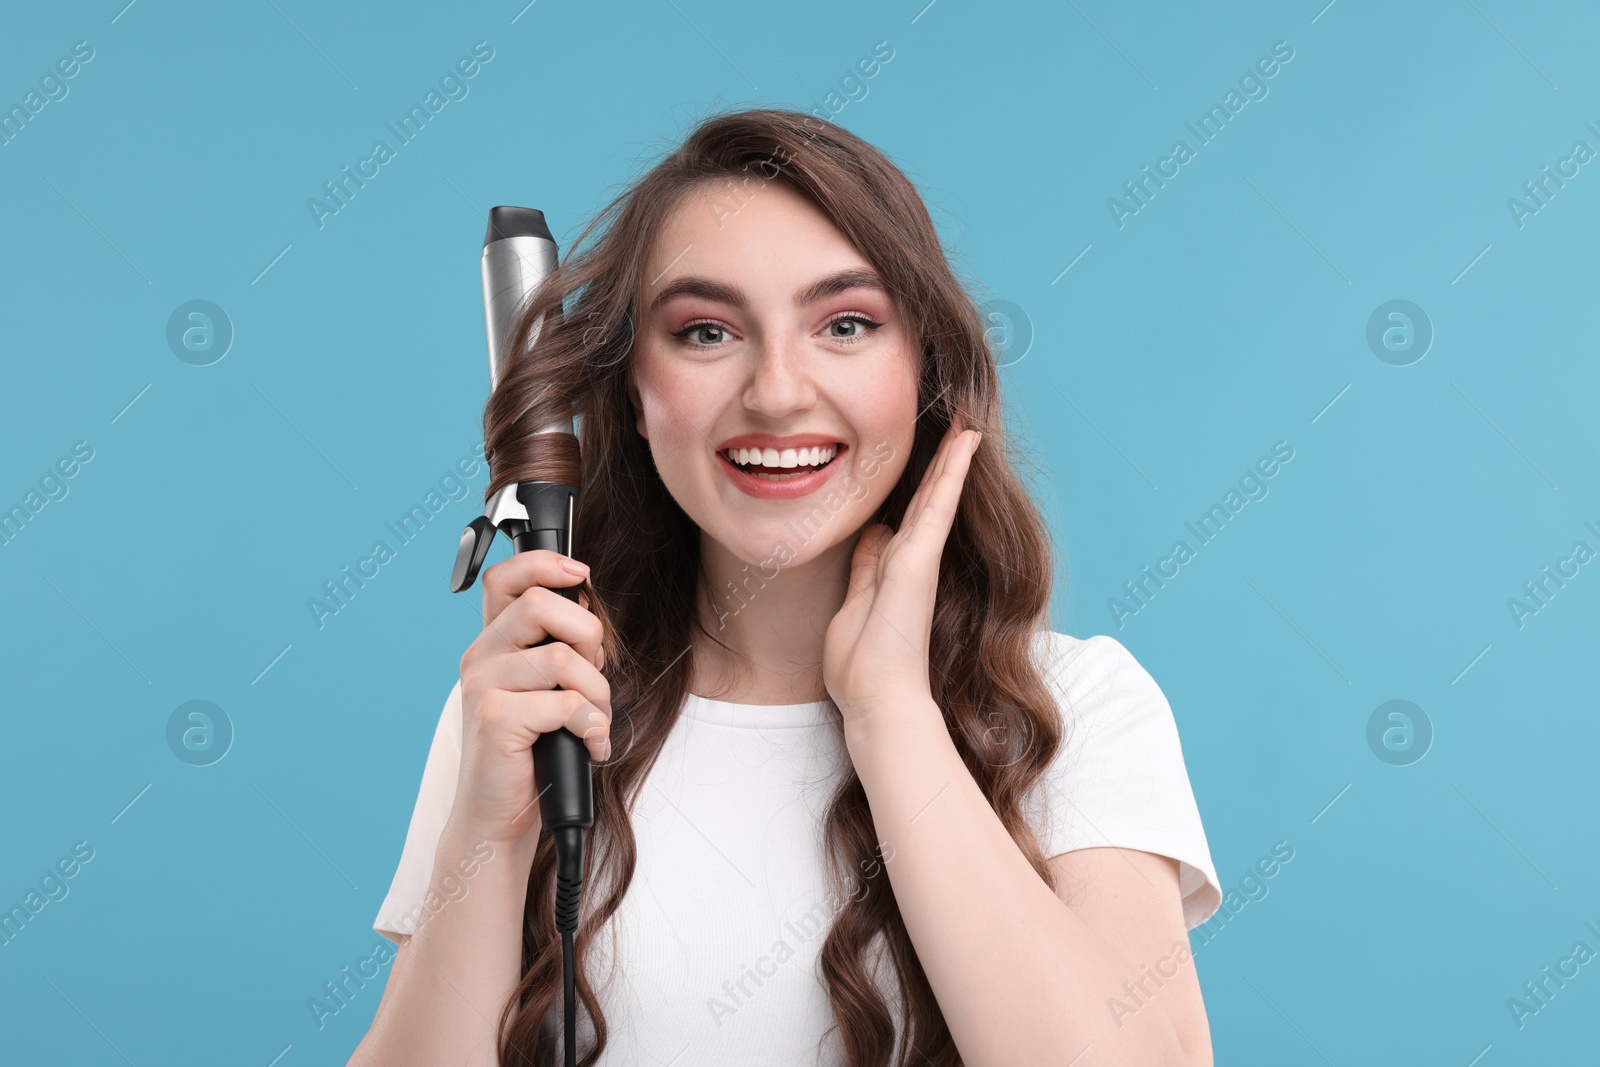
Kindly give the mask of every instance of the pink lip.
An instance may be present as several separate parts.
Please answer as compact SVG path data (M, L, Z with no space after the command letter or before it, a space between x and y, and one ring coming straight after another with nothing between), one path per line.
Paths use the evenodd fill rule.
M731 462L722 450L716 452L719 465L738 489L750 496L763 499L785 500L802 497L815 491L829 480L840 460L846 453L848 446L839 442L835 456L828 464L813 472L797 477L776 481L745 472Z

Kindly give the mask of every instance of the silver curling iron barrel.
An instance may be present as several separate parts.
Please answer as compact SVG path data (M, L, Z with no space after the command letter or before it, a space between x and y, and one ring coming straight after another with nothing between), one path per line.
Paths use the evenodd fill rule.
M485 514L473 520L463 532L451 580L451 591L462 592L473 584L498 530L508 535L515 553L544 548L570 557L579 478L577 439L571 414L535 431L534 443L548 454L548 480L527 480L505 485L486 502ZM543 827L554 836L557 858L555 920L563 941L565 1013L565 1064L576 1067L576 1007L573 936L577 927L584 872L584 837L593 820L592 767L584 741L563 727L540 735L532 747L536 791ZM481 264L491 390L497 385L514 354L508 344L518 316L538 286L557 268L557 250L541 210L498 205L490 211ZM574 603L579 600L578 585L554 590ZM539 336L542 320L530 330L530 349ZM556 640L548 636L539 646Z

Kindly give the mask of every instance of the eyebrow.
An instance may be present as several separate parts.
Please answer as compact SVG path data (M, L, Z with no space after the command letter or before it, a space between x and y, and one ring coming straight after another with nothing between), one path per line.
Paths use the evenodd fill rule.
M650 303L649 311L653 312L668 300L681 295L693 295L739 307L747 306L747 296L734 284L720 282L700 275L684 275L665 285ZM853 288L868 288L887 293L886 286L873 270L861 268L853 268L836 272L820 279L795 294L795 305L799 307Z

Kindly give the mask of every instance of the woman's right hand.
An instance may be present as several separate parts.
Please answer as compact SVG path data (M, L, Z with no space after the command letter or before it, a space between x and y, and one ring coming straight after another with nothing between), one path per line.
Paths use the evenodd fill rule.
M602 624L584 604L570 601L554 590L581 583L588 568L557 552L542 549L518 553L487 569L482 576L485 627L461 657L462 747L457 789L449 821L469 839L512 844L539 825L531 746L540 735L564 727L585 741L592 761L601 762L610 757L610 688L603 674ZM535 648L547 636L555 640Z

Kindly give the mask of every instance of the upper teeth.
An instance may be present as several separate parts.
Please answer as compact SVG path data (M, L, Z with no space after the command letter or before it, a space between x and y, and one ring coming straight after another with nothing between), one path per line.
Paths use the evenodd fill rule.
M836 453L837 445L829 445L798 449L760 449L748 448L728 449L723 452L731 461L739 465L757 464L768 467L792 468L799 466L815 466L828 462Z

